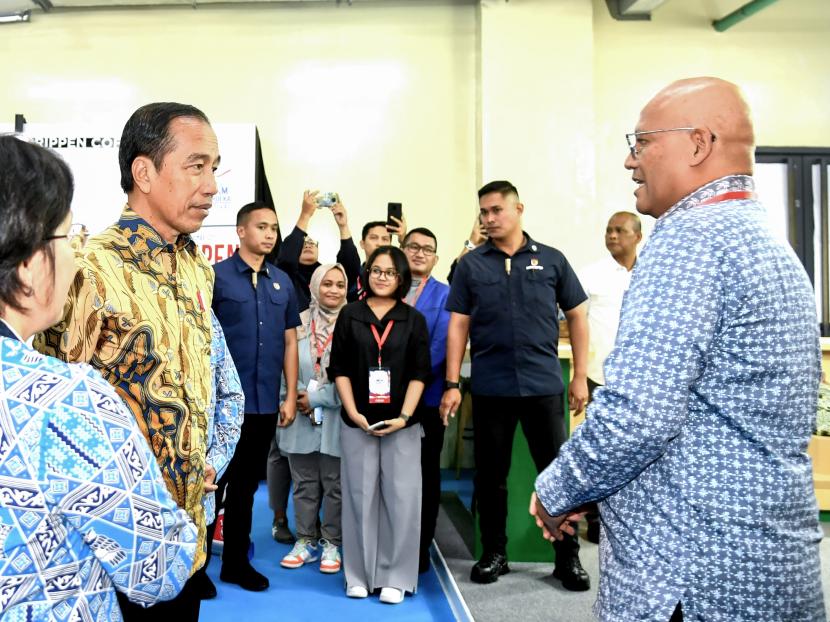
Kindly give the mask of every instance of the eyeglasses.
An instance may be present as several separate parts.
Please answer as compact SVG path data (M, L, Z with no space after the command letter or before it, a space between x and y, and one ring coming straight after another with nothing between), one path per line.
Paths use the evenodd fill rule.
M66 234L62 235L57 235L47 236L43 238L44 242L61 239L67 239L72 236L69 235L71 234Z
M380 279L382 276L388 279L394 279L398 276L398 272L396 270L392 269L383 270L377 267L373 267L370 271L370 275L378 279Z
M662 129L643 131L638 131L626 134L626 138L632 157L637 159L642 150L642 146L638 151L637 146L637 140L639 136L658 133L680 131L692 131L697 128L691 127L679 127L677 128ZM712 133L712 140L715 141L715 135Z
M318 247L318 242L317 242L310 238L306 237L304 240L304 246L314 247Z
M417 255L421 251L425 257L430 257L436 254L436 249L432 247L428 246L422 246L416 243L408 243L403 246L404 250L410 251L413 255Z

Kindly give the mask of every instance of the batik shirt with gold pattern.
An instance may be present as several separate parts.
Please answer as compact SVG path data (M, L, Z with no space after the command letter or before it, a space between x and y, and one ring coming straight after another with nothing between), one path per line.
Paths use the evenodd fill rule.
M180 507L184 508L198 527L199 539L194 570L204 565L206 524L202 503L205 465L207 409L210 398L212 374L210 363L211 328L210 309L213 286L213 269L188 235L180 235L174 244L166 243L153 227L126 206L118 222L90 240L78 259L79 267L60 323L38 336L35 345L40 351L70 362L90 362L115 389L129 407L158 461L165 483Z

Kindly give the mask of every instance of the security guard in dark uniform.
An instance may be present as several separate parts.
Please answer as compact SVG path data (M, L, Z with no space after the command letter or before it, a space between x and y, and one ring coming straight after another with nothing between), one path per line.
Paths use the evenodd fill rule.
M537 470L541 471L554 459L566 437L563 396L564 386L558 361L558 306L564 311L568 323L573 353L574 376L569 389L570 406L580 412L588 397L586 373L588 346L585 294L571 266L560 251L532 240L522 229L521 218L523 211L516 188L507 181L494 181L479 189L480 212L490 240L464 256L457 266L446 308L451 312L448 335L446 388L441 405L442 418L455 413L462 399L458 387L461 364L468 336L471 340L473 417L475 433L476 495L484 556L472 568L471 580L488 584L509 571L506 556L507 480L516 425L520 421ZM556 555L555 575L568 590L582 591L590 588L590 579L578 560L579 543L574 535L554 544Z

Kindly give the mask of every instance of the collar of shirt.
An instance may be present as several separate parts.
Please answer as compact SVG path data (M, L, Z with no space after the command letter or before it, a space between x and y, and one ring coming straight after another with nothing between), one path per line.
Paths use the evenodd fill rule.
M371 309L368 304L367 299L363 299L359 304L355 318L360 321L385 327L385 323L391 320L398 322L404 322L408 319L409 311L409 305L399 300L393 308L384 316L383 320L379 320Z
M144 219L140 216L127 204L124 208L117 224L122 233L127 239L134 254L148 264L158 254L162 252L175 253L184 248L194 256L197 250L196 245L189 234L180 234L175 243L171 244L166 242L158 232Z
M715 196L726 193L743 191L754 192L755 186L753 177L748 175L729 175L709 182L681 199L660 217L656 220L655 229L661 226L663 222L675 215L686 211Z
M539 252L540 246L523 230L523 235L525 239L525 243L514 253L514 256L526 252ZM498 249L489 237L482 247L482 253L501 253L502 255L506 255L503 250Z
M238 271L241 273L248 272L253 272L253 268L242 259L237 248L231 258ZM265 274L266 277L270 277L270 274L267 261L263 261L261 268L256 272L259 274Z

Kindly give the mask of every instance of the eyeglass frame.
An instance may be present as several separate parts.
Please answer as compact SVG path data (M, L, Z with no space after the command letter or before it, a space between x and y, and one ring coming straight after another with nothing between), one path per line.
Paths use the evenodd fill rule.
M72 236L69 234L65 234L63 235L57 235L47 236L42 239L43 242L46 242L54 240L63 239L68 239Z
M415 256L420 252L422 252L425 258L434 256L437 252L437 249L432 247L427 246L423 246L413 242L409 242L401 246L405 250L410 250ZM416 248L411 248L414 246Z
M693 131L699 128L691 127L679 127L677 128L658 129L654 130L638 131L625 134L628 145L631 155L634 159L638 159L639 155L643 149L637 150L637 139L639 136L658 133L681 131ZM710 131L712 138L712 142L715 142L717 137L714 133Z
M381 275L390 280L398 278L401 275L398 271L391 268L386 270L383 270L376 266L373 266L369 271L369 275L377 279L380 279Z
M303 246L310 246L317 247L319 246L319 242L314 240L310 237L306 236L303 241Z

